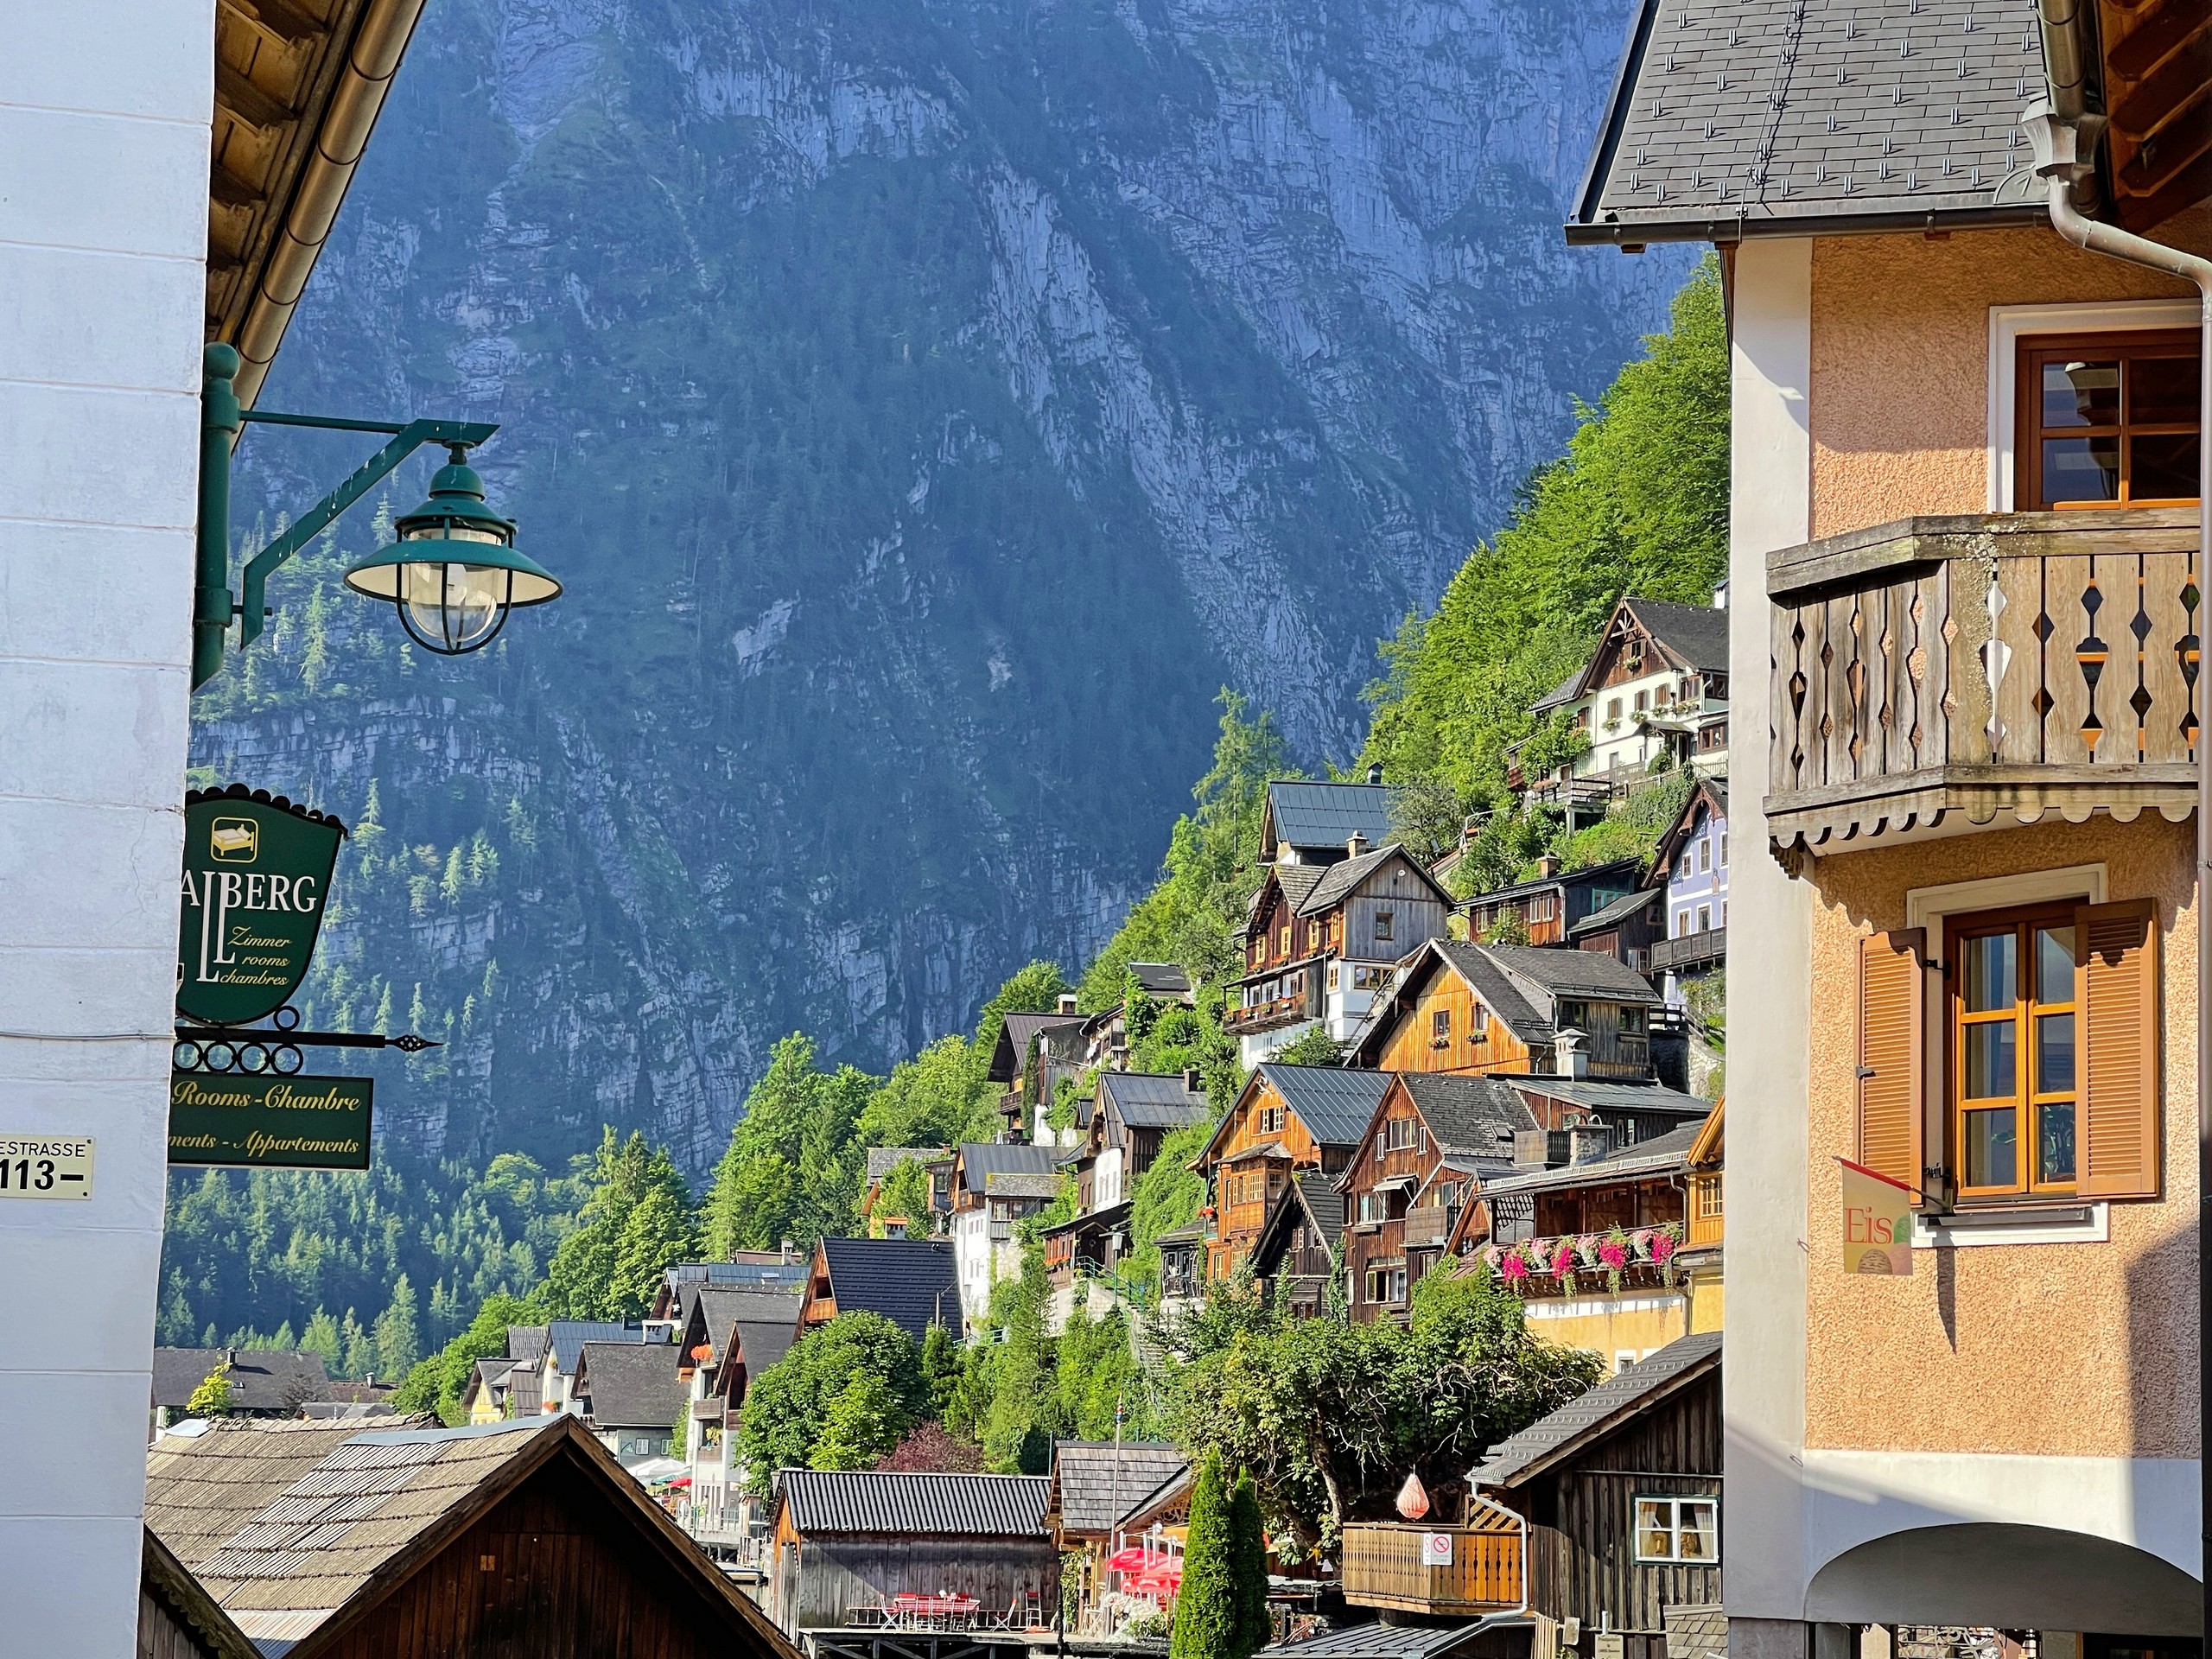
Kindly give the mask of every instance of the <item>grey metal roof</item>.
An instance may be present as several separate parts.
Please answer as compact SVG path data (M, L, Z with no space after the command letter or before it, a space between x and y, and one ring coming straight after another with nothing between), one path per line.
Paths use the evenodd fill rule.
M586 1414L594 1427L671 1429L681 1410L688 1387L677 1376L681 1355L673 1343L591 1342L582 1345L578 1384L579 1398L587 1401Z
M1636 890L1616 899L1586 917L1569 931L1575 936L1607 931L1633 918L1637 913L1647 909L1662 896L1662 890L1655 887Z
M1493 1448L1471 1477L1478 1486L1512 1486L1599 1435L1613 1429L1676 1385L1719 1366L1722 1350L1722 1333L1714 1332L1687 1336L1611 1378Z
M1135 1505L1187 1465L1181 1449L1168 1442L1058 1440L1053 1446L1052 1495L1063 1532L1107 1533Z
M1050 1481L1047 1478L969 1473L922 1473L783 1470L777 1474L778 1507L787 1511L802 1537L844 1533L1007 1538L1046 1538L1045 1513Z
M1257 1071L1278 1093L1318 1143L1348 1148L1359 1141L1390 1080L1389 1074L1338 1067L1315 1067L1264 1061Z
M1734 239L1738 235L2041 219L2040 192L2028 188L2030 152L2017 124L2020 111L2044 86L2044 61L2033 9L1963 0L1645 0L1632 23L1613 99L1567 231L1569 240Z
M1473 1156L1497 1156L1510 1148L1514 1133L1540 1126L1522 1096L1504 1081L1493 1077L1407 1072L1399 1075L1407 1093L1421 1116L1440 1152Z
M957 1150L965 1189L978 1197L984 1195L988 1177L994 1174L1024 1173L1052 1173L1057 1160L1057 1147L1027 1142L972 1142L962 1144Z
M1101 1101L1110 1100L1114 1113L1126 1128L1173 1129L1208 1120L1210 1109L1203 1090L1195 1094L1186 1091L1184 1075L1105 1071L1099 1076Z
M961 1308L950 1242L943 1238L823 1238L820 1243L838 1312L868 1311L887 1317L917 1341L923 1340L931 1322L957 1331Z
M989 1197L1006 1199L1052 1199L1059 1194L1063 1177L1056 1168L1047 1172L995 1172L986 1176L986 1192Z
M1531 1626L1535 1621L1526 1614L1493 1614L1480 1619L1433 1627L1411 1626L1370 1622L1334 1630L1294 1643L1273 1643L1259 1652L1283 1659L1444 1659L1485 1632Z
M1126 970L1141 989L1153 997L1186 995L1192 988L1187 972L1180 966L1170 963L1130 963Z
M680 1299L683 1285L739 1287L802 1287L810 1270L810 1258L803 1254L787 1260L770 1252L746 1252L737 1260L705 1263L681 1263L666 1268L664 1277L667 1285Z
M587 1342L611 1341L642 1344L646 1340L642 1324L636 1322L582 1321L554 1321L550 1324L547 1350L554 1369L558 1374L573 1376L581 1345Z
M1275 843L1287 841L1298 849L1332 849L1340 853L1356 831L1373 846L1389 838L1389 791L1386 785L1274 780L1268 785L1266 820L1273 833L1262 848L1262 856L1274 856Z
M511 1325L507 1328L506 1353L509 1358L518 1362L537 1360L543 1356L548 1342L549 1328L542 1325Z
M1332 1250L1344 1232L1346 1208L1344 1194L1337 1187L1338 1176L1309 1170L1296 1176L1294 1184L1297 1202L1279 1204L1269 1210L1252 1249L1255 1271L1272 1274L1280 1265L1281 1249L1287 1249L1289 1230L1302 1219L1311 1223Z
M259 1350L157 1348L153 1351L150 1403L156 1407L181 1409L199 1385L226 1363L232 1410L291 1412L306 1402L330 1398L330 1384L321 1357L316 1353Z
M1525 1093L1539 1095L1595 1111L1669 1112L1701 1120L1713 1109L1712 1101L1657 1084L1535 1075L1515 1075L1503 1079Z
M1656 1004L1662 1000L1642 976L1609 955L1568 948L1508 945L1463 946L1462 950L1489 957L1514 978L1553 996L1595 999L1639 1004Z
M1694 1122L1645 1141L1619 1149L1603 1160L1482 1180L1480 1190L1482 1196L1567 1190L1588 1186L1600 1186L1672 1173L1687 1167L1688 1154L1704 1126Z

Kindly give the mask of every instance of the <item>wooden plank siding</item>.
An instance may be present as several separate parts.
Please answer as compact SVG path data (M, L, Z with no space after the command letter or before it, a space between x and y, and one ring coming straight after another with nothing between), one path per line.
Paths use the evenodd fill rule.
M1351 1317L1362 1322L1406 1313L1415 1275L1407 1260L1405 1215L1412 1198L1429 1184L1442 1160L1435 1138L1402 1085L1394 1079L1348 1170L1344 1253L1350 1280ZM1370 1268L1388 1268L1402 1262L1408 1266L1407 1301L1370 1299L1367 1278ZM1408 1178L1412 1185L1397 1191L1388 1201L1391 1215L1362 1221L1361 1201L1384 1183ZM1393 1148L1389 1144L1390 1123L1414 1123L1414 1143Z
M1395 859L1370 876L1343 906L1337 944L1341 956L1355 960L1389 962L1398 960L1420 944L1445 935L1447 907L1430 895L1427 884L1415 876L1402 859ZM1390 938L1381 938L1376 932L1376 915L1386 911L1391 913Z
M1719 1375L1716 1370L1521 1489L1490 1494L1521 1510L1529 1522L1529 1573L1530 1606L1550 1618L1580 1617L1586 1629L1599 1628L1602 1617L1614 1630L1662 1632L1667 1605L1717 1604L1721 1599L1721 1565L1639 1564L1635 1559L1633 1499L1640 1495L1719 1496L1722 1448ZM1724 1522L1720 1554L1725 1562L1728 1547Z
M1047 1614L1058 1605L1060 1561L1050 1539L935 1537L905 1535L841 1535L822 1537L778 1536L776 1547L772 1614L786 1631L851 1625L855 1611L877 1608L900 1593L938 1595L949 1591L974 1597L988 1613L1004 1613L1020 1597L1033 1596Z
M1209 1279L1226 1279L1253 1249L1265 1218L1268 1200L1264 1193L1257 1201L1231 1202L1230 1183L1241 1172L1269 1170L1279 1177L1273 1191L1281 1192L1298 1171L1313 1169L1332 1172L1343 1167L1347 1154L1338 1149L1324 1147L1262 1072L1255 1072L1212 1144L1217 1149L1201 1172L1211 1186L1217 1222L1214 1237L1207 1242ZM1270 1143L1281 1145L1288 1160L1249 1160L1243 1164L1230 1163L1238 1154Z
M1411 1014L1400 1018L1396 1029L1387 1038L1378 1070L1393 1072L1522 1073L1536 1069L1530 1049L1491 1010L1484 1007L1479 1024L1474 1018L1478 1003L1471 986L1446 969L1434 974L1415 1000ZM1435 1014L1440 1009L1448 1016L1448 1035L1441 1046L1435 1040ZM1471 1032L1480 1031L1482 1041L1469 1041Z
M713 1618L701 1593L671 1574L634 1530L618 1525L605 1500L575 1469L549 1465L410 1571L393 1592L327 1647L307 1643L331 1659L441 1659L461 1652L484 1659L592 1659L615 1651L634 1659L724 1659L732 1647L726 1618Z

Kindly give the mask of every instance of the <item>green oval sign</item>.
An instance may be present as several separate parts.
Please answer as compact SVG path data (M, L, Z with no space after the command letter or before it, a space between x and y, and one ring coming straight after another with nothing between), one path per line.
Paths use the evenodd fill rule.
M177 995L178 1013L200 1023L240 1025L264 1019L285 1005L304 979L317 938L343 825L337 819L237 784L226 791L188 793Z

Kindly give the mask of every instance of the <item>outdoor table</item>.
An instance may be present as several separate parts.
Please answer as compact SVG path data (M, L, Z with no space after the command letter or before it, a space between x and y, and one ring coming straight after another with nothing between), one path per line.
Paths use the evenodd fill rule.
M890 1620L906 1627L952 1623L963 1619L972 1619L980 1605L976 1598L957 1593L933 1595L902 1593L893 1598L885 1609Z

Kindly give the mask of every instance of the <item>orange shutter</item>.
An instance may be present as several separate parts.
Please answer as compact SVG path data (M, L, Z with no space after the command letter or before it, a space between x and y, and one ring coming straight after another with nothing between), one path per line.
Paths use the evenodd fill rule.
M1924 929L1908 929L1872 936L1861 941L1858 1039L1859 1132L1858 1160L1866 1167L1920 1192L1923 1185Z
M2156 900L2143 899L2121 903L2078 906L2075 913L2082 1071L2077 1145L2079 1195L2085 1198L2141 1198L2158 1196L2161 1170Z

